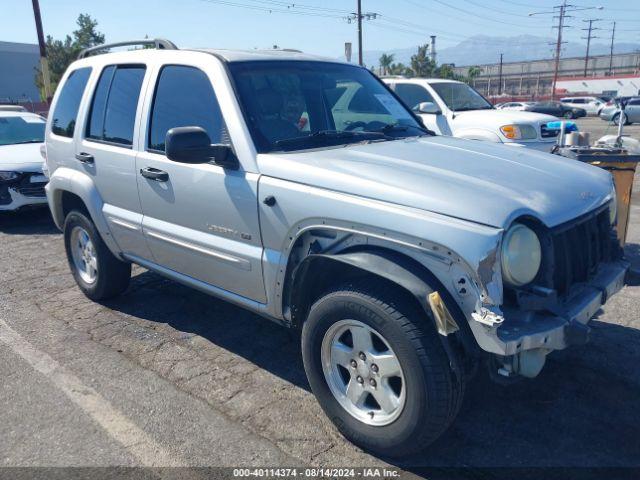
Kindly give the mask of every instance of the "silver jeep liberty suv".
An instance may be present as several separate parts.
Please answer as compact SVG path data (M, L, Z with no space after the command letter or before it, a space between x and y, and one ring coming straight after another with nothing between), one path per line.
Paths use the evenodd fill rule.
M62 231L71 271L83 293L97 301L120 294L127 288L133 263L301 331L303 359L309 383L324 411L346 437L371 452L397 457L421 449L438 438L457 416L468 378L479 364L486 363L497 380L537 376L550 352L587 341L590 320L604 302L622 287L628 266L615 235L615 193L609 172L541 152L433 135L385 84L364 68L289 51L180 50L167 40L154 40L151 48L105 53L111 47L143 42L106 45L84 52L67 70L55 95L46 129L46 154L50 177L46 195L56 224Z

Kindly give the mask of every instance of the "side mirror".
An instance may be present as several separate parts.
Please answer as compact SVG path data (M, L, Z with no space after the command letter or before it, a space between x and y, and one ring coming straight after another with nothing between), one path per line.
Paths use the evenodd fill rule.
M439 114L443 113L441 111L435 103L431 102L422 102L417 106L416 110L420 113L429 114Z
M229 145L219 144L212 144L209 136L203 128L195 126L188 127L176 127L169 130L166 135L165 142L166 157L173 161L182 163L197 164L212 162L225 168L234 169L239 168L239 163L234 153Z

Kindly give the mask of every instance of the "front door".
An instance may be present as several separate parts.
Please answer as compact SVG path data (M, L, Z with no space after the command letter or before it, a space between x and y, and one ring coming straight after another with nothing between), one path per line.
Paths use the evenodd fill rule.
M182 126L198 126L205 129L214 143L232 144L209 76L202 70L191 66L165 65L158 72L147 124L145 146L136 161L138 187L143 213L143 227L146 239L157 264L206 283L262 303L266 301L261 265L262 247L259 226L257 202L258 175L241 170L231 171L211 163L199 164L188 164L171 161L164 154L166 132L172 128ZM153 176L147 172L162 173Z

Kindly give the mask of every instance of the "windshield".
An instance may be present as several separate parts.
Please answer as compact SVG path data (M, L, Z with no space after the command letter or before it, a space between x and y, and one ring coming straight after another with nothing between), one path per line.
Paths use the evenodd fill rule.
M45 122L42 118L35 116L0 116L0 145L6 145L28 143L40 143L44 141Z
M446 82L436 82L429 84L437 93L452 111L465 111L470 110L493 109L492 105L474 89L466 84L462 83Z
M233 63L229 65L252 136L259 152L299 150L362 142L383 141L430 134L415 119L411 113L367 70L354 66L328 63L297 61L257 61Z

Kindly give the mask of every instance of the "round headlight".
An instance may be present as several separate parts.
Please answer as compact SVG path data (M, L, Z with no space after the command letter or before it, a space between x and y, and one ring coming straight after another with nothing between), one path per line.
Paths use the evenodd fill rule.
M514 286L522 286L532 281L537 274L540 267L542 254L540 242L535 232L524 225L516 223L506 232L502 243L501 254L502 273L504 281L508 284Z

